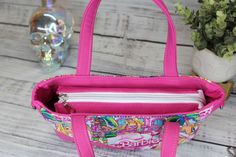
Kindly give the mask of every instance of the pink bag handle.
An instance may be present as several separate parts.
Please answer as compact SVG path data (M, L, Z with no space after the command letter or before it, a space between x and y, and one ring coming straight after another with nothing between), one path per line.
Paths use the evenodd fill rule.
M77 71L77 75L90 75L92 56L93 34L96 14L101 0L90 0L90 1L84 13L81 25L81 27L79 45L78 51L79 55L78 56ZM162 0L153 0L156 5L159 6L163 13L166 15L168 23L168 31L167 44L165 49L164 64L164 76L178 76L177 66L176 59L176 32L173 21L167 8L163 2Z
M74 137L74 139L78 153L79 157L95 157L95 156L91 142L88 134L86 122L85 120L86 116L82 115L75 114L71 116L72 120L72 129ZM166 122L164 126L164 131L162 139L161 152L161 157L175 157L176 155L176 151L178 143L180 128L179 123L175 122Z
M179 123L175 122L166 122L164 126L164 131L162 139L161 152L161 157L174 157L176 156L176 152L178 144L179 135L180 131L180 127Z

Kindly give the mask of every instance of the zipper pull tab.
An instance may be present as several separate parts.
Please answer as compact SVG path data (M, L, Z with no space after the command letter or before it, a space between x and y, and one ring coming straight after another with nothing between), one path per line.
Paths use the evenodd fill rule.
M63 94L59 94L59 101L58 102L60 103L67 104L66 101L67 103L68 98L67 94L61 93Z
M67 114L75 113L77 111L71 107L67 102L68 98L68 95L64 93L61 94L59 94L59 101L58 102L62 104L63 104L64 108L65 109Z

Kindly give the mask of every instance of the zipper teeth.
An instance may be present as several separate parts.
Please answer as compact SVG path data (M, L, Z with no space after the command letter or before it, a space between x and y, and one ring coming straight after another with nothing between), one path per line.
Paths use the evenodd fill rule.
M90 95L95 96L93 95L98 95L98 96L107 94L108 96L108 94L111 95L125 95L123 94L130 95L146 95L150 96L151 95L156 96L160 95L161 96L165 95L168 96L184 96L188 95L197 96L200 94L198 93L181 93L175 94L177 93L137 93L119 92L113 93L115 92L88 92L72 93L65 93L67 92L61 94L72 95L76 95L74 96L83 95L88 95L86 94Z
M128 102L142 102L146 101L151 102L188 102L205 103L205 99L203 97L202 98L200 93L189 94L183 94L163 93L119 93L99 92L100 93L92 92L87 92L85 93L61 93L59 97L60 98L59 102L74 102L79 101L77 102L86 101L84 100L88 101L97 102L95 101L101 102L119 102L119 101L123 102L127 101ZM115 95L115 99L119 99L121 100L116 100L114 101L114 97ZM162 99L167 99L168 97L168 100L159 100ZM136 99L134 100L127 100L129 99ZM151 100L153 99L160 99L158 100ZM141 96L143 97L138 97Z
M65 94L61 94L60 98L65 99L63 100L76 99L88 99L86 98L95 99L153 99L157 98L161 99L165 98L172 99L187 99L191 98L195 99L199 98L199 95L197 94L180 95L174 94L140 94L142 93L134 94L135 95L128 93L130 94L124 93L120 94L100 93L85 93L81 94L72 93L74 94L68 93L63 93ZM186 97L187 96L189 97Z
M146 99L138 100L124 100L120 101L108 100L100 100L96 99L96 100L87 99L84 99L80 100L75 100L63 101L66 102L115 102L119 103L117 102L123 103L121 102L125 103L124 102L130 103L134 102L132 103L146 103L144 102L149 103L192 103L190 102L195 103L201 103L201 101L196 100L184 99L186 100L181 99L177 100L176 99L174 100L170 100L166 101L156 100L157 101L153 100L151 101L150 99L148 100L149 99L145 100Z
M174 95L149 95L151 96L145 95L130 95L132 96L128 95L95 95L97 96L91 95L66 95L66 97L68 100L71 99L83 99L87 98L94 99L155 99L156 98L163 99L161 98L166 99L195 99L199 98L198 95L189 95L188 97L184 96Z
M176 103L181 102L185 103L183 102L190 102L203 103L202 100L192 99L191 98L187 99L175 99L177 98L170 99L166 101L165 100L161 100L145 99L141 98L143 99L130 100L126 99L120 100L115 100L111 98L112 99L102 99L86 98L83 98L79 99L69 99L66 101L63 102L148 102L159 103L157 102L164 103L168 103L173 102L171 103L175 102Z
M180 93L182 94L164 93L117 93L101 92L97 93L93 92L79 93L60 93L59 96L59 103L63 103L65 107L66 106L70 103L77 102L87 102L114 103L194 103L198 104L198 109L200 109L205 105L206 101L204 96L203 91L200 90L196 93L188 94ZM90 94L88 95L86 97L86 94ZM136 95L131 95L134 94ZM141 95L142 97L139 96ZM115 98L116 100L113 99ZM153 100L156 99L158 100Z
M62 93L65 95L69 97L74 97L78 98L83 97L107 97L111 96L112 98L112 96L121 97L126 97L131 98L129 97L133 97L137 98L135 97L139 96L151 98L160 97L187 97L185 96L195 97L199 96L199 93L193 94L180 94L164 93L117 93L101 92L98 93L94 92L84 92L82 93Z

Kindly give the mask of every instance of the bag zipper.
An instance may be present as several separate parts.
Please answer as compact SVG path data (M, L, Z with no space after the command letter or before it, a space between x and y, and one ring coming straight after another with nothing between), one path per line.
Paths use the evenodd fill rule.
M206 101L202 90L198 90L197 92L193 93L154 93L124 92L78 92L68 93L70 92L64 93L59 93L59 103L63 103L65 106L69 104L67 103L74 102L89 102L118 103L194 103L198 104L199 109L203 107L206 103Z

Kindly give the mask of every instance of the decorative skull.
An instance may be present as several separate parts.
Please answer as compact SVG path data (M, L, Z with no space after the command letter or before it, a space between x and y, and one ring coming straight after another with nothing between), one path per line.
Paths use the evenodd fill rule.
M73 33L72 26L73 28L73 19L70 13L66 11L61 7L55 8L57 7L48 8L50 7L40 7L32 16L30 22L30 29L31 43L35 52L38 57L44 68L48 72L53 71L61 66L65 60L67 55L70 44L71 37Z

